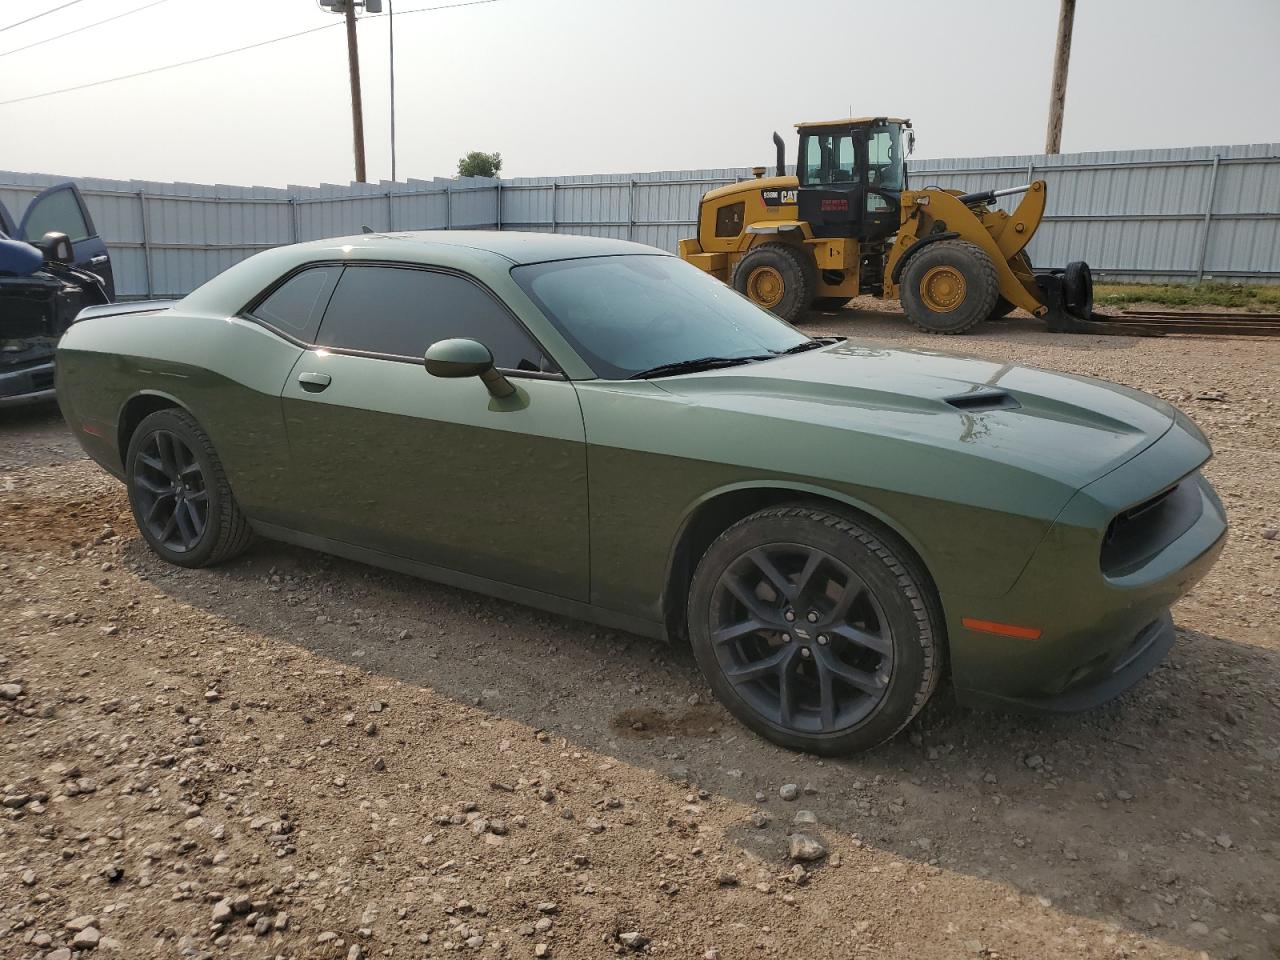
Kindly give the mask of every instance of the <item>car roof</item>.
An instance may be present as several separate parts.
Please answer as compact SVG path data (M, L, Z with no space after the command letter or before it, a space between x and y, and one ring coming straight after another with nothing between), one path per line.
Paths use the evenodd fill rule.
M348 237L331 238L296 245L304 249L309 247L331 250L335 247L359 248L365 256L382 256L396 260L414 260L428 257L444 248L456 251L476 250L502 257L514 264L525 264L577 258L631 254L666 255L664 251L645 245L617 239L573 235L510 231L464 230L425 230L364 234Z

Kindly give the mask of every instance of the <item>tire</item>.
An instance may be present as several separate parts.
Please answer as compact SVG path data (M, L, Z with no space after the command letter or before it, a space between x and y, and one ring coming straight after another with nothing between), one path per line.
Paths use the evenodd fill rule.
M965 240L953 239L930 244L911 257L905 268L901 290L901 300L908 319L924 332L952 335L964 333L991 315L999 297L999 281L994 263L980 247Z
M141 534L156 555L173 564L193 568L221 563L245 551L252 539L252 532L232 493L222 465L206 433L192 415L175 407L154 412L141 421L130 439L125 461L126 481L131 509Z
M1014 310L1016 307L1002 296L998 296L996 303L986 320L999 320L1006 316Z
M1092 316L1093 300L1093 282L1090 268L1084 261L1075 261L1067 264L1063 272L1062 285L1064 305L1069 313L1080 319L1088 319Z
M999 294L995 306L987 319L992 320L1001 319L1015 310L1016 306ZM1015 258L1014 266L1019 266L1029 274L1033 274L1033 266L1025 251L1021 251Z
M817 284L817 268L807 252L787 243L772 242L757 246L748 251L735 266L731 280L732 285L737 291L788 322L793 322L803 315L812 302ZM781 286L776 297L763 297L764 290L773 289L765 285L766 278Z
M822 311L832 311L841 309L852 299L848 297L817 297L812 302L811 309Z
M801 504L760 510L727 529L707 550L693 575L688 606L688 625L693 651L705 678L727 709L746 726L778 745L820 755L838 755L869 749L893 737L907 725L934 692L941 674L945 641L939 605L931 581L903 543L877 525Z

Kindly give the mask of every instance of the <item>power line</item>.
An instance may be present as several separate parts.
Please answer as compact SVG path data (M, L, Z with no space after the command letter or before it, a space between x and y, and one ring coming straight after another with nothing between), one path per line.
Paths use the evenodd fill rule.
M38 19L81 2L83 0L69 0L69 1L51 9L45 10L40 13L4 27L0 27L0 32L6 31Z
M152 0L154 1L145 5L65 32L45 39L40 40L0 53L0 58L26 50L103 25L146 10L164 3L170 0Z
M286 41L343 25L341 20L298 32L180 62L107 79L89 82L55 90L0 101L0 106L15 104L141 77L186 66L204 62ZM395 15L402 17L413 14L496 3L501 0L466 0L468 1L403 11ZM368 18L382 17L387 14L369 14Z

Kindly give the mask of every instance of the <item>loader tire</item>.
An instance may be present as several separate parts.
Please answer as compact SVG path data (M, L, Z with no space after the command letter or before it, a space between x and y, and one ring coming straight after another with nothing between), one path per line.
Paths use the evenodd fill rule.
M998 296L996 304L987 318L989 320L997 320L1003 318L1013 311L1017 307L1002 296Z
M848 297L816 297L812 304L812 309L820 311L833 311L841 309L852 299Z
M808 251L786 243L772 242L754 247L740 259L733 270L732 285L739 293L788 322L795 322L812 304L817 283L817 267Z
M992 320L1002 319L1015 310L1016 306L1002 296L997 297L996 305L987 319ZM1011 267L1020 268L1029 275L1033 274L1033 265L1024 250L1019 253L1011 263Z
M908 319L924 332L949 335L962 334L991 315L999 297L999 281L995 266L985 252L975 244L959 239L951 239L931 244L912 256L906 266L901 287L901 301Z

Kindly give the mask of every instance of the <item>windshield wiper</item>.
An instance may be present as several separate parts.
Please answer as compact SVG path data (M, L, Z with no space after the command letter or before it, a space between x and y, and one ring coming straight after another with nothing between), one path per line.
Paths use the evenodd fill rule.
M667 375L713 369L744 364L761 360L771 359L773 355L726 357L711 356L677 361L656 366L631 375L628 379L641 379Z
M809 339L777 353L776 355L780 356L796 354L842 342L847 338L840 336L826 336Z

